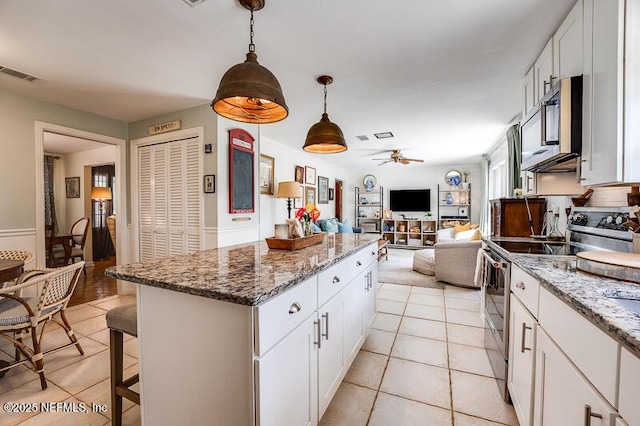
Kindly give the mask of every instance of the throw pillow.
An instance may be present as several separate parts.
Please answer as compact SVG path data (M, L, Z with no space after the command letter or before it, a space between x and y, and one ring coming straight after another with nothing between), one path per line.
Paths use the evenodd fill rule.
M475 234L470 238L470 241L481 240L482 236L482 234L479 229L472 229L475 230Z
M351 225L349 220L345 219L344 223L337 222L338 228L338 232L341 233L353 233L352 225Z
M314 232L322 232L322 230L319 225L315 222L311 222L312 226L313 233Z
M333 218L325 220L325 227L324 231L329 232L339 232L338 224L337 219Z
M464 225L455 224L455 229L456 233L470 230L471 229L471 225L470 222L468 222Z
M477 231L478 230L464 230L466 231L457 232L455 236L455 241L470 241L475 235Z

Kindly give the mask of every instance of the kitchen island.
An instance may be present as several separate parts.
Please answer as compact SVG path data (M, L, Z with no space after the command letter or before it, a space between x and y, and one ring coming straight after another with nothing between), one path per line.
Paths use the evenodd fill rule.
M331 400L367 335L374 317L377 274L377 234L327 234L322 244L295 251L270 250L264 241L210 250L153 261L109 268L106 275L140 284L137 292L142 424L303 425L316 424Z

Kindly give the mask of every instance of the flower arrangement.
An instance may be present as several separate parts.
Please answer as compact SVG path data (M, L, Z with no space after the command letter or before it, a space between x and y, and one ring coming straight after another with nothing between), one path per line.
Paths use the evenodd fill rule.
M310 222L315 221L319 218L321 213L314 204L309 203L303 208L301 208L296 211L295 216L302 224L303 226L304 235L307 236L312 235L313 231L312 231Z

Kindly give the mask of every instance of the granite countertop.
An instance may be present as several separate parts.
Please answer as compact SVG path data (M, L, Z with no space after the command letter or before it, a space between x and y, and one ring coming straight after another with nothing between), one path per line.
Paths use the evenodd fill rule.
M303 249L290 251L269 249L264 240L255 242L197 252L192 254L175 256L158 260L118 266L108 268L105 272L107 276L136 283L249 306L258 305L281 293L343 259L362 248L377 241L380 236L376 234L327 234L322 243Z
M562 300L636 355L640 357L640 316L616 303L610 296L619 296L640 299L640 285L614 279L607 278L575 270L575 256L555 256L525 255L511 254L510 260L540 281L541 285Z

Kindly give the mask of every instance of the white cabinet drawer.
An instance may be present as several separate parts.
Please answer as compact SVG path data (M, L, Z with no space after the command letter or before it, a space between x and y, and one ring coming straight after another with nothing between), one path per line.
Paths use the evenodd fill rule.
M616 407L618 358L619 344L568 305L544 288L540 288L539 315L539 323L560 348L612 406Z
M536 319L538 316L538 309L540 285L538 281L534 278L515 265L512 265L511 276L510 290L525 306Z
M318 275L318 305L321 306L332 297L345 287L349 282L347 268L348 270L347 264L348 260L344 260L332 266Z
M619 403L619 410L620 414L629 425L640 425L640 404L638 404L638 389L640 385L640 359L623 347L621 355L620 378Z
M254 320L256 326L255 337L256 353L259 357L312 314L317 310L317 277L315 276L277 296L263 304L254 308L255 316Z
M347 260L349 281L350 281L366 270L368 265L369 265L375 261L377 257L376 249L377 245L371 245L367 246L351 256Z

